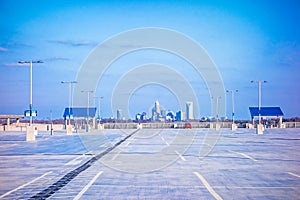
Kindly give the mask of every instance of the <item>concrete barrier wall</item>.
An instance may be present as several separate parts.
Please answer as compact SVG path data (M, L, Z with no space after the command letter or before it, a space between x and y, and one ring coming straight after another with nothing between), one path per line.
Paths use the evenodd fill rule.
M29 125L26 123L17 123L19 124L14 124L8 125L10 126L4 125L0 126L0 131L26 131L26 127ZM51 124L33 124L34 128L35 126L38 131L50 131L51 129ZM64 127L64 125L58 124L53 124L52 126L53 130L62 130Z
M282 124L285 124L285 128L300 128L300 122L285 122Z
M141 123L143 129L153 129L174 128L184 128L186 123L184 122L172 122L168 123ZM139 123L105 123L104 125L103 123L104 129L135 129L138 127ZM0 131L26 131L26 127L29 124L25 123L19 123L17 124L11 124L10 126L4 125L0 125ZM216 123L214 122L189 122L192 126L192 128L214 128L216 127ZM51 129L51 124L34 124L32 125L38 129L36 130L43 131L50 131ZM300 128L300 122L284 122L282 128ZM62 124L53 124L52 126L53 130L62 130L64 129L64 125ZM231 122L219 122L221 128L231 128ZM241 124L237 127L239 128L253 128L251 124L246 123L245 124ZM275 127L271 127L271 126L268 128L277 128Z
M141 123L143 129L154 129L173 128L184 128L186 123L184 122L172 122L168 123ZM140 124L138 123L105 123L104 125L104 129L135 129ZM214 123L206 122L190 122L190 123L192 126L192 128L210 128L211 126L210 124L212 124L212 128L213 127L217 126L215 124L217 123L213 122ZM219 122L221 128L231 128L231 122Z

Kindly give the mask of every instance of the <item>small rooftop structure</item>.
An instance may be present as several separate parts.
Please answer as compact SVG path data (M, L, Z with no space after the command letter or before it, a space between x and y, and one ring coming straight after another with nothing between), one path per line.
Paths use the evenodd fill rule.
M254 124L254 118L256 117L258 118L259 116L264 119L265 118L274 118L278 119L279 118L278 128L282 128L284 127L282 123L282 116L284 115L280 107L260 107L260 113L258 107L249 107L249 110L251 115L252 121L253 126Z
M83 107L79 107L77 108L70 108L70 113L69 112L69 108L65 108L63 116L65 119L70 115L71 115L71 119L72 117L75 118L80 118L91 117L95 117L96 112L96 108L94 107L89 108Z
M6 119L7 123L6 121L7 126L10 126L10 119L16 119L18 124L19 120L20 119L24 118L24 115L0 115L0 119Z
M280 107L261 107L260 110L260 116L263 117L278 117L283 116L283 113ZM259 116L258 107L249 107L249 109L252 119L253 117L257 117Z
M24 118L24 115L0 115L0 119L19 119Z

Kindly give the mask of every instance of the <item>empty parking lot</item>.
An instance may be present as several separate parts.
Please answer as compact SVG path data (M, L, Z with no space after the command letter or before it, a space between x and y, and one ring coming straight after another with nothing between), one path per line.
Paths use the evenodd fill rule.
M7 199L104 199L297 199L300 194L300 150L300 129L267 129L263 135L256 135L254 129L239 129L234 132L228 129L222 129L218 132L207 129L192 129L188 130L176 129L152 129L130 130L115 129L111 130L94 131L67 136L63 131L55 132L52 136L47 132L40 132L35 142L25 142L25 132L0 132L0 199Z

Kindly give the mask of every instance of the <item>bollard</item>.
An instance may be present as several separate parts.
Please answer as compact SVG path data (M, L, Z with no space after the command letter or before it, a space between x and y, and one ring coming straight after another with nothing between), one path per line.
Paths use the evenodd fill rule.
M38 130L36 126L34 129L34 135L37 136L38 134Z

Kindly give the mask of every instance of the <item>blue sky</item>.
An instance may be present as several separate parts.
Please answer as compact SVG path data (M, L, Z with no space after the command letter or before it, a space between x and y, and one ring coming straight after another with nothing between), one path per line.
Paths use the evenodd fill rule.
M160 27L174 30L184 34L193 39L205 49L217 66L223 79L225 88L240 90L236 95L236 118L249 119L248 106L257 106L257 85L251 84L250 80L268 80L263 86L262 106L281 106L286 117L300 116L300 85L299 81L300 67L300 4L296 1L90 1L36 1L30 0L22 1L2 0L0 4L1 11L0 16L0 114L21 114L29 106L29 67L17 65L19 60L43 60L44 64L34 65L33 106L38 110L39 118L49 118L51 109L55 118L61 117L64 108L68 105L67 92L67 86L59 83L64 80L75 80L81 65L96 46L108 38L121 32L136 28L151 27ZM203 80L194 74L185 62L173 56L158 52L138 52L115 62L100 81L95 95L104 97L101 103L101 112L103 117L110 117L116 114L111 109L111 94L113 87L125 70L120 66L126 66L128 70L133 66L151 62L162 63L171 65L189 80L201 102L199 103L201 116L209 116L211 111L207 91L203 86ZM155 85L139 89L130 101L130 111L132 115L137 112L148 111L157 98L164 107L175 111L179 109L177 102L169 91ZM228 95L227 102L227 116L231 115L231 102Z

